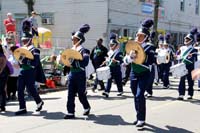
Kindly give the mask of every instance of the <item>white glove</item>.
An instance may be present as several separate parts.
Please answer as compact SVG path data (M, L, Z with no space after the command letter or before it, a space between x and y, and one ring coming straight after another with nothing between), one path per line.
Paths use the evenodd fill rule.
M134 57L133 59L130 55L126 55L123 60L125 65L127 65L133 62L134 61Z
M130 55L131 58L135 59L136 55L136 52L132 50L131 50L129 55Z

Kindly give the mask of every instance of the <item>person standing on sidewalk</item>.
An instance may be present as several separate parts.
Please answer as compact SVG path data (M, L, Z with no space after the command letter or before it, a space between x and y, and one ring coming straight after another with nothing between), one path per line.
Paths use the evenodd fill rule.
M38 37L38 25L36 17L37 13L34 11L31 12L31 17L28 19L31 21L32 27L32 34L34 38L34 36Z
M8 59L8 60L11 64L12 66L14 71L13 74L12 74L8 77L7 86L7 100L15 100L17 99L16 95L17 87L17 82L20 70L20 67L18 63L13 54L14 54L14 52L18 47L13 45L13 46L10 47L11 54Z

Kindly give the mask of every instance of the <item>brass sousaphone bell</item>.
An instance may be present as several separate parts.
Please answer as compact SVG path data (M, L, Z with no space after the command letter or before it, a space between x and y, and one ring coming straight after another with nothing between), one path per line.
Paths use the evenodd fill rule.
M63 63L64 64L69 67L71 67L71 65L70 60L73 59L79 60L83 60L83 58L81 54L77 51L72 49L67 49L63 51L61 56L61 60Z
M146 57L146 55L143 48L142 48L140 44L132 40L129 40L126 45L125 49L127 54L130 54L131 51L135 51L136 55L136 58L135 58L133 63L137 64L141 64L145 61Z
M25 47L19 47L21 48L17 48L14 52L14 56L17 61L19 61L21 56L29 59L33 60L34 58L33 54Z

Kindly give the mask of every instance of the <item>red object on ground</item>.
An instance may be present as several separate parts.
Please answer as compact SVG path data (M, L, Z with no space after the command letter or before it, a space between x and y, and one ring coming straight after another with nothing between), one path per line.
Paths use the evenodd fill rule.
M55 89L56 88L55 83L53 80L49 79L46 80L46 85L48 88L52 88Z

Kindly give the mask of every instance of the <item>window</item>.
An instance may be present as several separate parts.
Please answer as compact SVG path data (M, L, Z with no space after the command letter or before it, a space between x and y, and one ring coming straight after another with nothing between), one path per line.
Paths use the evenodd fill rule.
M129 35L130 30L128 29L124 29L123 32L123 36L128 37Z
M111 28L110 33L116 33L118 35L122 35L120 34L121 32L120 28L114 28L116 29L112 29Z
M195 13L197 15L199 15L199 0L196 0Z
M54 14L52 13L43 13L41 14L42 20L42 24L51 25L55 24L54 23Z
M180 5L180 11L184 11L185 5L185 0L181 0Z

